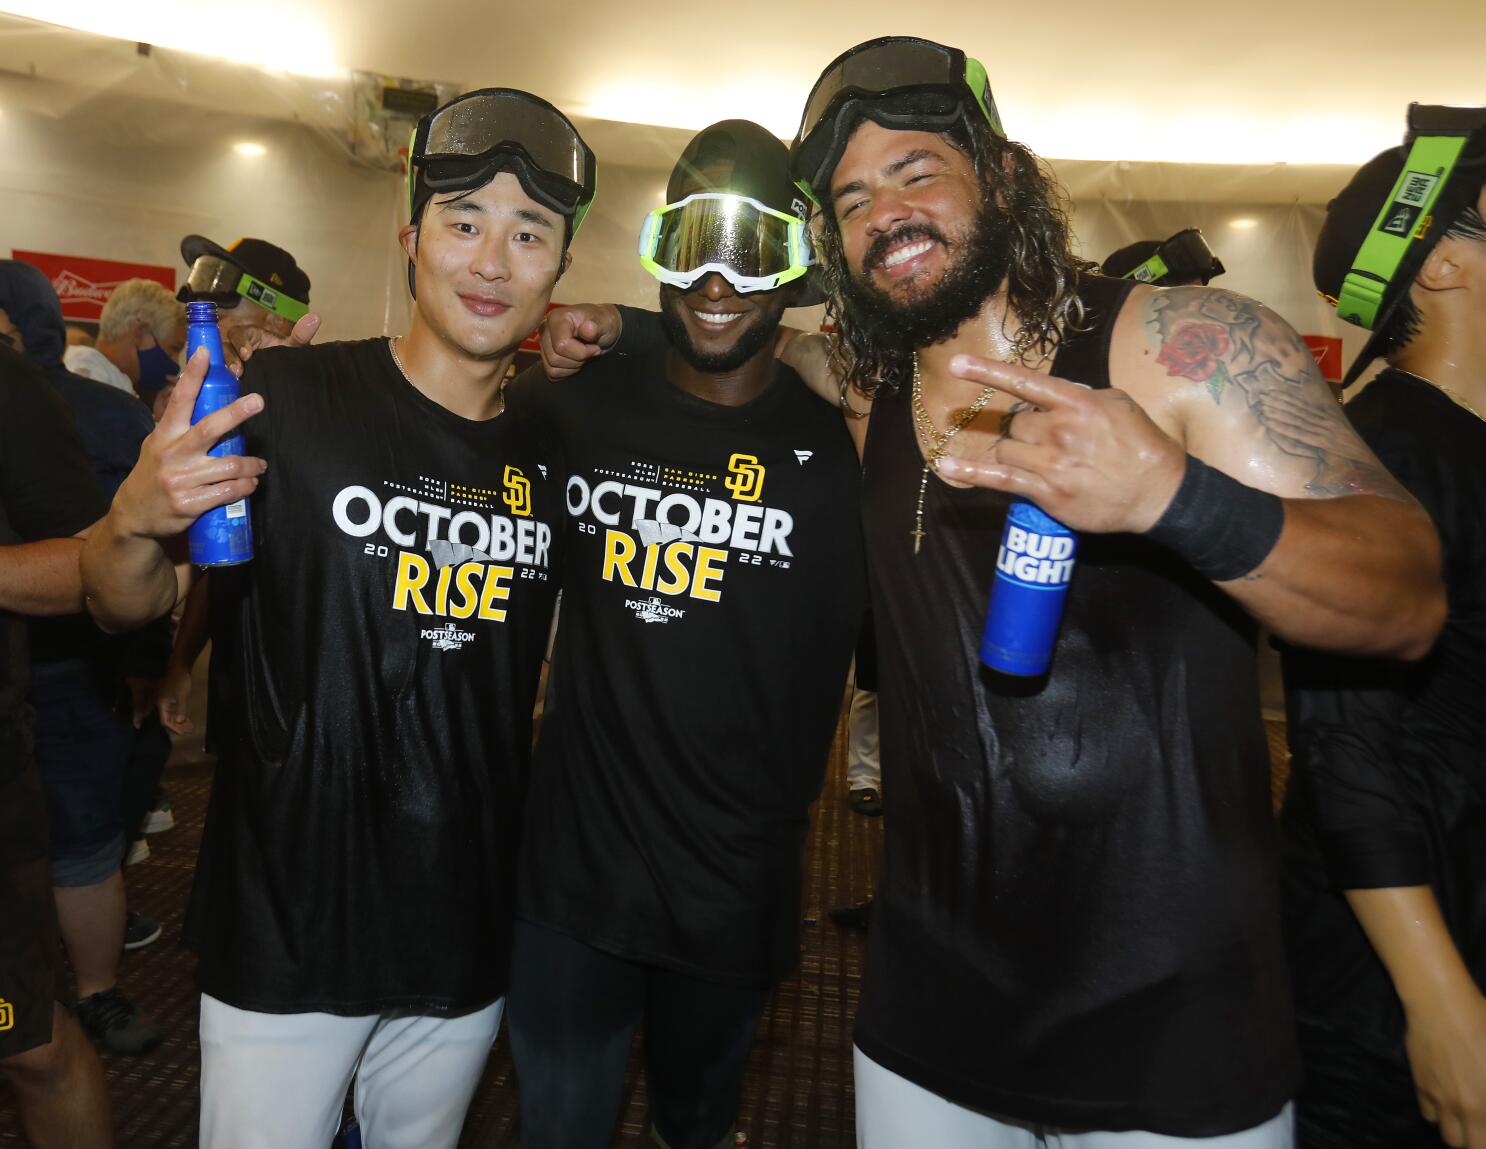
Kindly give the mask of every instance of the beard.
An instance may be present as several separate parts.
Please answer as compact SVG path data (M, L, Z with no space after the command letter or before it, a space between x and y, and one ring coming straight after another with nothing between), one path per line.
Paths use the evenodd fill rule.
M701 373L722 374L736 370L772 343L787 302L782 289L767 293L771 298L769 307L737 322L744 325L730 348L713 353L701 351L693 341L681 312L685 305L681 292L675 288L663 287L660 296L660 319L669 341L686 362Z
M1000 209L987 203L967 230L951 239L931 224L909 224L875 240L864 256L862 271L842 277L841 290L844 323L860 324L907 350L938 344L954 336L963 324L979 313L988 298L1000 288L1011 268L1011 249L1008 225ZM891 246L918 239L929 239L944 245L948 258L946 268L935 283L895 295L881 289L871 280L871 272L881 264Z

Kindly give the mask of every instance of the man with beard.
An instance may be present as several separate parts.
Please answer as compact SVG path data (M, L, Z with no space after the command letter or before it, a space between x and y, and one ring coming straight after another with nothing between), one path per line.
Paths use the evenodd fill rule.
M1288 1146L1297 1065L1280 934L1266 748L1257 696L1252 619L1294 642L1359 653L1422 656L1444 621L1438 540L1426 516L1351 431L1301 341L1277 316L1244 297L1199 286L1158 290L1098 277L1074 255L1060 199L1033 155L1003 135L983 67L954 48L897 36L859 45L832 63L813 89L791 159L820 202L822 261L842 339L834 357L843 405L872 415L852 425L865 456L864 508L879 642L883 783L894 804L856 1034L858 1129L863 1146L1024 1146L1055 1138L1063 1147L1156 1146L1191 1137L1230 1149ZM1083 535L1051 674L1016 680L983 669L976 653L1011 492L1027 498ZM597 330L565 319L561 333L598 341Z
M595 187L594 157L566 117L544 101L513 89L482 89L457 98L420 120L411 153L408 224L398 233L417 292L409 333L398 338L257 351L243 373L246 459L199 460L207 420L191 429L188 416L206 364L199 351L81 560L93 614L110 627L131 624L169 608L175 589L157 539L178 533L193 520L195 488L253 484L254 559L212 571L210 718L218 764L187 926L201 953L202 1146L242 1149L322 1149L332 1141L350 1083L367 1144L385 1149L452 1149L499 1026L507 979L522 794L527 782L536 683L555 595L553 531L560 493L519 422L504 416L504 379L521 341L539 322Z
M510 1002L513 1051L521 1082L522 1140L527 1149L597 1149L611 1140L631 1039L643 1018L653 1128L659 1143L677 1149L731 1146L743 1070L768 990L797 963L802 844L810 805L819 791L862 608L857 462L838 415L773 356L775 330L810 264L803 196L791 185L784 145L752 122L725 120L694 137L670 177L666 205L646 219L641 260L660 281L664 342L651 356L607 358L570 384L513 387L513 409L547 425L567 463L567 529L562 613L525 824Z

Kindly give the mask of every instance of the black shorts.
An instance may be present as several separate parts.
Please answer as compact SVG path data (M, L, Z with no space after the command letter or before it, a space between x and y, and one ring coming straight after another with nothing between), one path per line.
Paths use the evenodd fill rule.
M55 1000L59 1000L59 987L65 985L65 972L61 957L47 845L45 804L34 764L28 764L19 774L0 783L0 1059L6 1059L51 1041Z

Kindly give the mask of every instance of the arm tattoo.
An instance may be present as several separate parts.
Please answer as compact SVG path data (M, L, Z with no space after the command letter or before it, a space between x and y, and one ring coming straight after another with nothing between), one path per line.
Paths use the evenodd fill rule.
M1317 370L1311 351L1281 318L1252 300L1220 289L1171 288L1155 294L1147 306L1147 321L1159 346L1157 361L1171 377L1180 376L1204 386L1216 405L1230 389L1240 395L1271 446L1284 455L1314 464L1315 471L1305 486L1310 496L1325 498L1351 494L1377 494L1409 501L1406 493L1372 455L1354 431Z

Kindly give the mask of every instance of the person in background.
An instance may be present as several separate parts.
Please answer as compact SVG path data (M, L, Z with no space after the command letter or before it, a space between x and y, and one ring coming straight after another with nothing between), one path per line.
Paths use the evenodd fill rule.
M107 509L67 411L39 370L11 347L0 347L0 1077L14 1090L23 1130L34 1149L109 1149L113 1142L102 1066L73 1014L60 1003L66 997L66 975L59 939L48 852L46 804L36 771L26 704L30 671L24 616L63 615L81 610L80 537Z
M177 291L177 299L184 304L195 301L216 303L218 310L218 325L227 355L233 356L238 348L257 346L266 333L277 343L289 339L297 321L309 313L310 279L287 250L259 238L242 238L225 248L201 235L188 235L181 242L181 255L189 269L186 281ZM168 388L144 396L157 418L169 399Z
M1442 536L1450 609L1444 631L1429 658L1417 663L1340 659L1295 647L1284 651L1287 712L1293 771L1282 814L1287 933L1306 1077L1296 1110L1301 1149L1486 1148L1486 712L1480 695L1486 679L1486 109L1414 108L1409 143L1389 149L1359 169L1329 206L1314 257L1315 283L1343 317L1374 332L1347 379L1349 385L1377 357L1387 366L1345 409L1376 455L1430 512ZM1440 160L1423 154L1465 140L1464 148L1442 180ZM1377 250L1391 244L1396 265L1379 264Z
M165 287L152 279L136 278L121 282L101 309L97 341L90 346L69 343L62 359L68 370L138 396L148 404L159 390L173 382L179 371L179 363L186 341L186 308Z
M32 664L30 702L35 710L35 754L48 803L52 873L60 928L78 984L78 1015L89 1035L118 1053L138 1054L156 1045L163 1033L118 986L119 964L130 927L121 868L126 840L122 788L135 734L129 718L135 700L125 680L135 678L147 696L137 705L148 713L156 706L148 684L162 679L170 634L157 625L125 640L103 635L84 612L29 623ZM154 425L140 400L93 380L70 374L61 363L65 337L60 302L45 274L27 263L0 260L0 303L18 326L28 355L69 408L104 497L109 498L138 459L139 449ZM132 924L136 947L160 936L159 924L138 914Z
M1157 287L1204 286L1227 271L1209 247L1199 228L1187 228L1163 241L1141 240L1121 248L1106 257L1100 273L1111 278L1122 279L1127 278Z

